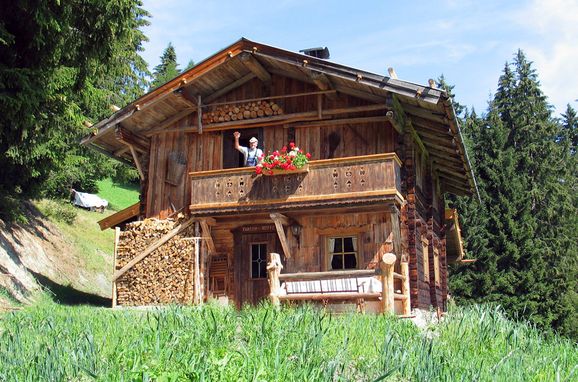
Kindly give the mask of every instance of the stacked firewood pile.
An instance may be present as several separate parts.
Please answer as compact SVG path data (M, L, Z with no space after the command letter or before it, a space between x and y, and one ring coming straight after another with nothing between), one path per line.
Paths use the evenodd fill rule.
M257 101L239 105L222 105L218 106L212 111L208 111L202 115L202 123L214 123L225 122L248 119L253 119L263 117L268 117L283 114L283 110L279 105L272 101Z
M191 226L172 238L138 263L121 276L116 282L117 304L124 306L154 305L175 303L184 304L191 301L193 292L192 278L195 241L185 239L193 236L193 227ZM121 232L117 248L116 265L117 271L155 242L177 226L178 222L171 220L146 219L146 220L128 224L125 230Z

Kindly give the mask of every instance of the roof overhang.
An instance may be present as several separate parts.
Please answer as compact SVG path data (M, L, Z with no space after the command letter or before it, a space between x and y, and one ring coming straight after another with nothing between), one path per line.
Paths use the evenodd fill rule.
M420 144L428 153L443 190L458 195L477 194L477 187L452 103L446 93L438 89L360 70L324 60L258 43L243 38L216 53L174 79L142 96L107 118L92 126L91 133L82 139L81 143L126 163L135 163L135 148L145 150L149 139L153 132L190 117L191 126L195 124L192 116L200 106L204 108L229 91L255 78L266 82L273 73L317 85L321 91L329 89L376 103L392 103L398 107L395 111L398 129L410 129Z

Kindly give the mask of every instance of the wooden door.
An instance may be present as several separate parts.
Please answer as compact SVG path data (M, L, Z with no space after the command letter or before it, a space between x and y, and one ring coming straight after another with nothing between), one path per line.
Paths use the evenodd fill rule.
M256 234L239 233L235 245L235 276L236 303L238 308L247 303L255 305L260 301L268 296L269 290L266 267L268 260L268 254L272 252L283 253L276 232L266 232Z

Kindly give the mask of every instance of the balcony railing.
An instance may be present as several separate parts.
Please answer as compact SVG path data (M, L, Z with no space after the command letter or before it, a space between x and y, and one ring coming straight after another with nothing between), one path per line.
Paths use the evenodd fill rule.
M400 177L400 161L394 152L372 155L311 161L307 172L294 173L272 176L256 175L253 168L242 168L206 171L190 173L191 181L191 200L190 209L192 214L224 213L248 211L266 211L272 208L281 209L357 204L362 203L368 204L389 200L401 200Z

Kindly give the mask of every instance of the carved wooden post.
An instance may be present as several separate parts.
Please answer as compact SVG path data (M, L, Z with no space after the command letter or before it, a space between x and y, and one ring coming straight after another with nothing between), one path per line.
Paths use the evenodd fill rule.
M269 262L267 266L269 287L270 287L270 298L273 305L278 306L280 305L279 295L280 289L280 283L279 276L283 267L280 259L280 255L276 253L269 253Z
M382 256L379 264L382 274L382 299L383 313L394 313L394 287L393 283L394 275L394 265L396 261L396 256L392 253L387 253Z
M409 265L406 257L402 257L400 265L401 267L401 273L403 277L402 284L401 293L406 297L402 300L403 306L403 315L410 315L411 311L410 296L410 292L409 269Z

